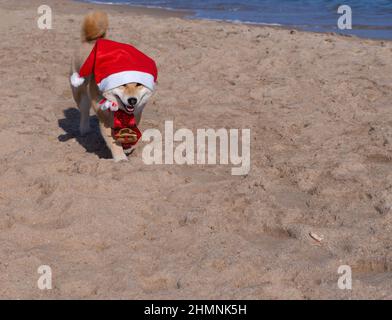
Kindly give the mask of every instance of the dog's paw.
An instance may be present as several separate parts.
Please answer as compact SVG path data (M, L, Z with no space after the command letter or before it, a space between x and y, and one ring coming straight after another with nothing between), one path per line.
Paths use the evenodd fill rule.
M128 159L126 155L124 154L120 155L113 156L114 161L117 163L117 162L128 161Z

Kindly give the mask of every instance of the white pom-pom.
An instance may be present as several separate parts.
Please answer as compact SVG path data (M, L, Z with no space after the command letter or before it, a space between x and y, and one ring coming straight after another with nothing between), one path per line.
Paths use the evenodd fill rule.
M77 88L78 87L80 86L84 83L85 79L81 77L80 76L77 72L74 72L71 77L70 79L72 86Z

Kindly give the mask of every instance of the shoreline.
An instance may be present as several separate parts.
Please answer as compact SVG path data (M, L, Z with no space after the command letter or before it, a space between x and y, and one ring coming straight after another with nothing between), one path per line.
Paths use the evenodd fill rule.
M117 7L120 9L127 10L131 9L135 14L149 15L164 18L178 18L186 20L204 21L220 23L225 23L235 25L242 25L251 27L266 28L276 28L286 30L294 30L300 32L306 32L318 34L326 34L339 36L347 38L351 38L374 41L385 41L392 42L392 39L384 38L374 38L349 34L340 33L335 31L323 31L305 30L298 26L293 26L275 23L268 23L230 20L196 17L195 15L195 11L191 10L182 10L178 9L149 6L126 4L102 3L98 3L81 0L72 0L72 1L89 5L89 4L101 7L109 7L113 8ZM363 29L355 29L358 31Z
M156 17L165 18L180 18L185 19L186 16L195 12L188 10L182 10L161 8L157 8L138 5L115 4L113 3L98 3L80 0L72 0L72 1L83 5L90 6L95 6L101 8L108 8L117 12L131 11L133 14L140 15L148 15Z

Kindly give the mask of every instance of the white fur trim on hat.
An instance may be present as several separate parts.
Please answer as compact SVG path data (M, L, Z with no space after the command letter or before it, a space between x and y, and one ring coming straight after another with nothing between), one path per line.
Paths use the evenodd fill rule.
M73 87L77 87L76 88L80 86L84 83L85 79L81 77L80 76L77 72L74 72L70 78L71 83Z
M155 85L154 76L148 73L137 71L125 71L123 72L115 73L102 80L98 85L100 90L103 92L107 91L128 83L139 83L143 85L153 91Z

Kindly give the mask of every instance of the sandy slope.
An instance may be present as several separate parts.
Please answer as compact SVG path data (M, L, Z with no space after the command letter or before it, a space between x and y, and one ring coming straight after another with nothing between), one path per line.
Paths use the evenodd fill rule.
M41 31L36 26L36 10L41 1L0 1L0 78L1 114L0 123L0 298L384 298L392 298L392 209L392 89L392 44L302 32L142 15L118 8L110 9L112 39L132 43L156 58L160 69L159 91L145 112L141 128L163 128L164 120L173 120L176 128L250 128L252 132L252 169L247 177L232 177L229 166L147 166L142 163L140 149L129 163L114 164L110 159L101 139L96 133L82 139L77 132L78 113L71 98L67 77L72 47L78 41L80 21L87 9L95 6L63 1L47 1L54 11L54 31ZM52 266L54 290L45 293L37 289L37 268L43 264ZM353 267L353 291L345 292L337 288L338 268L342 263ZM309 231L325 236L321 245L309 237Z

